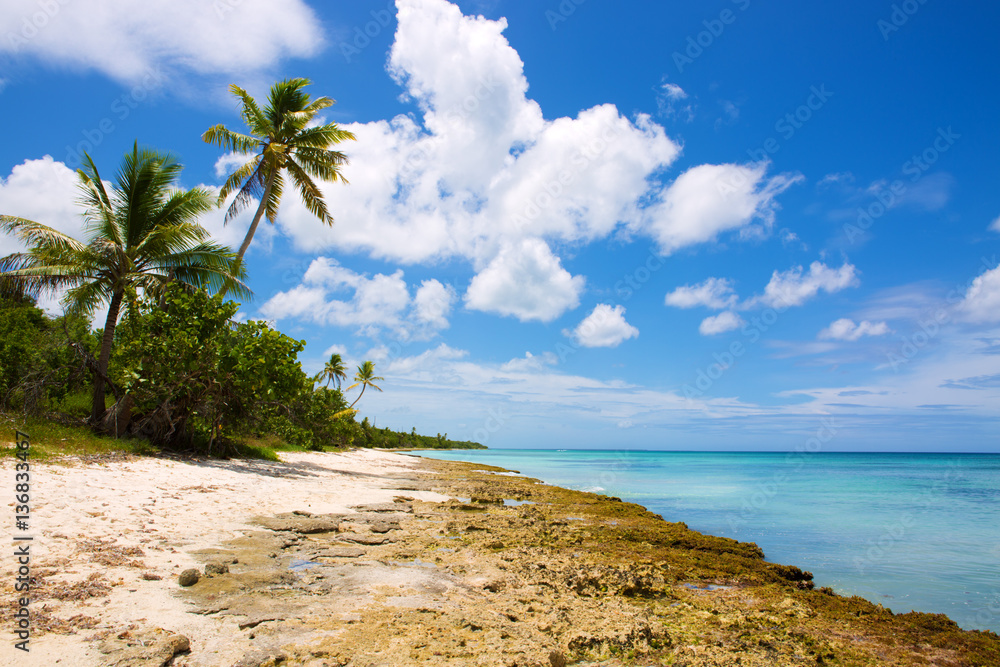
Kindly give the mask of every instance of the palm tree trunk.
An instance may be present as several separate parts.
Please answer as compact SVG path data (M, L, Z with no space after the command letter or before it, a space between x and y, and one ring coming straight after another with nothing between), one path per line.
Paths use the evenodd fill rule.
M268 200L274 184L277 174L276 168L269 174L267 182L258 207L253 220L243 241L238 251L234 266L234 270L238 270L254 236L256 230L265 212ZM230 286L228 282L222 287L221 296L224 298Z
M107 374L116 325L125 290L119 289L113 293L103 334L101 350L99 355L97 371L95 375L92 405L91 424L97 427L105 412L105 378Z
M350 405L348 409L352 409L353 407L360 399L362 397L367 385L362 384L362 390L361 392L355 401Z

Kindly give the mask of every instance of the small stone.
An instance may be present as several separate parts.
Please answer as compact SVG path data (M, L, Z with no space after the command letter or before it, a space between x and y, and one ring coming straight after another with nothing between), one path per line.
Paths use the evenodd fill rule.
M371 525L371 532L382 534L387 533L392 529L392 525L387 523L380 522L375 524Z
M551 667L566 667L567 663L565 656L559 651L551 651L549 655L549 660Z
M179 576L178 583L183 587L188 587L192 586L198 582L200 578L200 575L197 569L192 568L183 571Z
M206 564L205 569L205 574L208 576L212 576L226 574L229 572L229 568L227 564L223 563L214 562Z
M190 650L190 641L186 636L179 634L174 634L167 637L167 642L173 652L173 655L186 652Z
M146 572L141 575L141 579L148 581L157 581L162 580L162 576L158 575L158 574Z

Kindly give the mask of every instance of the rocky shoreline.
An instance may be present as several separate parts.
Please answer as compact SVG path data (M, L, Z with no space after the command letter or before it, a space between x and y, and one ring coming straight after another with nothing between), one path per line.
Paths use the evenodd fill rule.
M92 638L107 666L139 665L338 666L466 665L559 667L565 665L781 666L786 665L928 665L982 667L1000 665L1000 639L993 633L964 632L944 616L914 613L898 615L862 599L841 597L828 590L814 590L811 575L795 567L766 563L758 546L700 534L619 499L553 487L485 465L421 459L413 468L384 476L378 483L392 495L392 502L363 503L334 514L303 509L256 516L239 537L189 552L199 565L182 587L176 572L154 583L170 588L192 613L230 625L241 654L236 660L213 661L199 646L203 639L149 622L122 632L95 633ZM451 498L442 503L421 498Z

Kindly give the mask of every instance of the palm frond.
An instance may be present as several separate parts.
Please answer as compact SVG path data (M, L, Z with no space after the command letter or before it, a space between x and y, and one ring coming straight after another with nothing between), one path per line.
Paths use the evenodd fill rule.
M210 144L218 146L229 152L238 153L248 153L256 148L260 146L260 139L256 137L235 132L227 128L221 124L217 124L204 132L202 136L203 141Z
M266 203L266 215L269 222L273 224L276 220L278 208L281 200L284 188L284 179L280 172L275 175L268 199Z
M0 231L16 237L29 248L39 246L44 247L48 252L80 251L84 248L84 244L68 235L45 225L26 219L12 216L0 215Z
M289 160L286 164L286 168L302 199L308 210L316 216L322 222L327 225L333 225L334 221L327 208L322 193L316 184L304 170L294 160Z
M241 100L242 105L241 114L244 121L254 134L258 136L266 136L269 123L268 117L260 108L254 99L243 89L234 84L229 87L230 92Z

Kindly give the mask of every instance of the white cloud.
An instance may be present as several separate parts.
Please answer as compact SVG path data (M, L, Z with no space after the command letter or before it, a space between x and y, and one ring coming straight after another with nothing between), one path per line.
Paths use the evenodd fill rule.
M957 306L957 310L965 320L977 323L991 323L1000 321L1000 267L986 271L975 278L969 287L963 299Z
M586 280L581 276L573 276L561 266L561 262L543 241L536 239L525 239L515 246L505 246L489 265L473 278L465 296L466 306L471 309L517 317L522 321L537 320L549 322L579 304L579 296Z
M871 322L865 319L859 323L847 318L843 318L835 321L819 333L818 338L823 339L850 341L856 341L865 336L883 336L892 332L886 322Z
M546 120L538 104L526 95L528 88L521 59L502 34L507 22L463 16L458 7L442 0L400 0L396 38L390 55L389 70L421 112L417 119L402 114L390 120L342 125L359 139L343 147L352 160L343 170L351 185L321 185L330 195L334 217L351 223L322 229L295 197L283 203L279 222L301 250L315 252L334 247L410 264L459 256L480 269L495 259L501 247L530 237L551 242L586 242L606 237L623 224L640 218L640 205L657 185L651 178L676 159L681 147L645 114L629 121L610 103L583 110L574 116Z
M325 349L323 353L324 361L329 359L331 355L336 354L334 353L344 356L348 355L347 349L345 346L338 344L334 344Z
M996 232L1000 232L1000 215L989 225L988 229Z
M84 240L84 222L81 208L76 202L79 197L77 174L60 162L54 161L49 155L41 159L28 160L14 167L7 178L0 178L0 214L29 219L51 227L79 239ZM12 236L0 235L0 257L25 250L23 244Z
M439 330L448 327L447 317L455 296L437 280L424 281L412 300L402 271L398 270L391 275L377 274L371 278L354 272L325 257L319 257L311 263L304 276L301 284L287 291L278 293L260 307L261 315L275 320L294 318L319 324L351 328L364 335L374 335L383 330L388 330L403 340L432 338ZM335 293L354 292L348 299L331 298Z
M424 323L437 330L445 329L449 326L448 317L457 298L454 288L445 285L434 279L423 281L417 291L414 298L415 319L419 322Z
M822 188L840 184L852 184L856 181L854 175L850 172L835 172L824 176L817 184L817 188L823 189Z
M751 307L760 303L768 307L779 308L799 306L815 296L820 290L831 294L859 284L858 273L854 265L847 263L836 269L829 267L823 263L816 261L811 264L808 272L804 273L801 265L784 272L775 271L766 287L762 297L757 297L745 305Z
M739 315L731 311L725 311L717 315L708 317L702 321L699 327L699 331L702 335L709 336L724 333L739 328L746 323Z
M253 155L241 153L225 153L216 160L214 167L215 176L220 179L226 178L253 158Z
M136 3L128 0L104 0L98 7L91 3L69 2L38 3L34 0L8 0L0 5L0 53L34 56L53 66L96 70L125 83L137 83L151 73L162 74L161 69L208 74L236 75L266 70L283 58L312 56L318 53L323 41L321 22L305 2L298 0L275 3L265 0L246 0L210 3L199 0Z
M679 177L645 213L644 231L656 240L664 254L671 253L681 248L714 240L726 231L740 230L742 236L759 236L770 232L777 206L775 197L803 178L799 176L780 175L766 179L767 164L744 166L732 164L706 165L691 168Z
M682 100L688 99L688 95L679 85L663 81L656 91L656 97L658 113L662 117L670 118L677 116L688 122L694 119L693 105L689 104L682 104Z
M526 372L537 371L549 366L555 366L558 362L558 357L552 352L546 352L540 355L533 355L530 351L525 353L525 357L512 359L501 366L501 370L512 372Z
M720 310L731 307L736 303L737 297L733 290L731 280L719 278L710 278L696 285L687 285L676 288L673 292L666 295L665 301L666 305L681 308L692 308L698 306L703 306L711 309Z
M625 311L624 307L620 305L598 304L590 314L572 332L566 331L565 334L572 337L579 345L590 348L599 347L616 347L624 341L639 336L639 330L627 322L624 317Z

